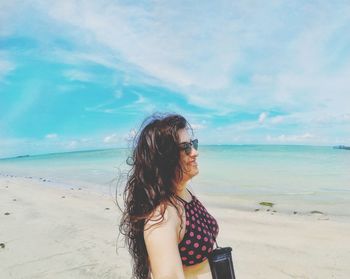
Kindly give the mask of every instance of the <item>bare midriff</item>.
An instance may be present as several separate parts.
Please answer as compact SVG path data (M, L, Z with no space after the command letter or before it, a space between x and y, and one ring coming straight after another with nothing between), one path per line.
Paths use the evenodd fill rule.
M194 266L183 266L184 274L186 279L212 279L212 277L208 260L206 260L198 264L192 265Z

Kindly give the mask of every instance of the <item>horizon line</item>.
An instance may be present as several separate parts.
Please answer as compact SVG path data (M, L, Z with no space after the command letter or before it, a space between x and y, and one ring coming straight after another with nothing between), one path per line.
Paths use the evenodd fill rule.
M56 155L70 153L77 153L90 152L99 151L125 149L130 149L130 147L114 147L112 148L100 148L88 149L76 150L57 152L42 153L34 154L26 154L16 155L8 157L0 157L0 160L4 160L15 159L30 157L36 157L50 155ZM320 147L334 147L345 146L343 145L326 145L302 144L266 144L268 143L262 144L256 144L250 143L252 144L204 144L200 145L203 147L218 146L299 146Z

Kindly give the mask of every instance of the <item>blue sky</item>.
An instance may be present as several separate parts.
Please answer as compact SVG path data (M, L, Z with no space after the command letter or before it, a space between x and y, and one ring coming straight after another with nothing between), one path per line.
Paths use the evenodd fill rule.
M0 1L0 157L88 149L127 146L127 140L145 117L154 112L176 112L184 115L192 124L201 143L210 144L304 144L323 145L350 144L350 5L347 1L94 1Z

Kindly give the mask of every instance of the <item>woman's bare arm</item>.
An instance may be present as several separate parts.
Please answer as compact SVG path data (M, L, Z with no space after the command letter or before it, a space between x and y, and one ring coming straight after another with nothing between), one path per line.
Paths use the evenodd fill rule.
M180 221L176 210L172 205L168 205L164 213L164 219L160 222L161 215L160 214L160 206L155 210L153 215L149 219L149 221L145 224L144 237L147 250L149 257L153 279L185 279L184 272L183 273L182 263L178 249L178 233Z

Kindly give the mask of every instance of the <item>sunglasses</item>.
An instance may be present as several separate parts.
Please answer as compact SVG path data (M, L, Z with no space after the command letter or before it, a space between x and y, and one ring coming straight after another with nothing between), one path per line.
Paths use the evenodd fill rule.
M189 141L191 142L186 142L180 143L181 147L182 148L180 149L185 151L186 155L190 155L191 151L192 151L192 147L196 150L198 150L198 139L194 139L194 140Z

